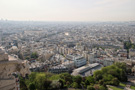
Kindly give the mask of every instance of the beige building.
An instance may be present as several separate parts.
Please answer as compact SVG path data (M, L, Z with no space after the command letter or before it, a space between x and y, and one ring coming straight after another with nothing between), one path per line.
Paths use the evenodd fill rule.
M30 74L29 66L28 61L22 60L18 60L18 58L14 55L12 55L12 56L5 53L4 50L5 49L0 48L0 90L17 90L18 85L17 87L16 84L16 79L13 75L13 73L19 74L23 76L24 78L26 74Z

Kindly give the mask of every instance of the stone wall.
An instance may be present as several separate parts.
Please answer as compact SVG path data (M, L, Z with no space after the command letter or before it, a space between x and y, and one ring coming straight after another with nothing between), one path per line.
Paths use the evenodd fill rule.
M8 61L8 54L0 54L0 61L6 61L4 60Z
M20 74L21 74L24 78L26 74L30 74L29 66L28 65L28 61L25 61L15 60L13 61L0 61L0 90L15 90L15 79L13 75L12 74L16 72Z

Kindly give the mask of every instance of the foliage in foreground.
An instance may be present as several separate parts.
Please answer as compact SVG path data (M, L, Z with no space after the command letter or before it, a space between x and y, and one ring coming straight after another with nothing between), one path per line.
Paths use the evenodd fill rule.
M113 85L118 86L121 81L127 81L126 72L126 64L124 63L116 63L110 66L104 67L100 70L95 71L93 76L83 77L83 78L80 76L73 76L68 73L57 74L47 73L41 73L33 72L30 74L28 79L22 79L22 77L20 77L20 84L21 90L50 90L54 89L54 90L62 88L80 88L80 89L84 88L90 90L107 90L106 84L107 85Z

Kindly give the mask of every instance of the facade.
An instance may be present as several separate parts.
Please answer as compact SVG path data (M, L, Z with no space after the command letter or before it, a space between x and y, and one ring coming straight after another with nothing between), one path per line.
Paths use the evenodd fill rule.
M49 72L54 73L60 73L69 72L73 70L74 68L74 62L72 61L68 61L68 60L64 62L60 65L55 66L49 69Z
M68 72L68 68L62 65L57 65L59 66L55 66L49 69L49 72L53 73L57 73L57 74L61 73Z
M75 63L75 67L80 67L86 65L86 59L85 59L82 57L77 57L77 59L76 57L74 61Z
M70 70L73 70L75 66L74 65L74 61L70 61L68 60L62 63L62 65L66 67Z
M90 63L99 63L103 65L104 66L108 66L113 64L114 62L115 61L110 58L92 58L94 59L90 59Z
M74 61L74 64L76 68L86 65L86 61L87 62L85 58L79 55L67 55L66 59L67 58L69 60Z
M56 49L57 52L61 54L69 54L69 49L64 47L57 46Z

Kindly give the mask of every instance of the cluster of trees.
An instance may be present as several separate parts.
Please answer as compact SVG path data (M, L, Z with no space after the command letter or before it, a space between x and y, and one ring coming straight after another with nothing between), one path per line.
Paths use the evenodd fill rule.
M94 76L93 76L96 81L97 82L101 85L105 86L108 85L113 85L118 86L121 80L123 83L123 81L126 82L127 81L126 70L126 64L124 63L116 63L112 65L107 67L104 67L100 70L98 70L94 72Z
M68 73L57 74L47 73L39 73L33 72L30 74L28 79L23 79L21 76L20 79L20 84L21 90L53 90L65 88L75 88L86 89L87 87L87 90L107 90L106 84L107 85L114 85L118 86L121 81L127 81L126 72L126 64L124 63L116 63L110 66L104 67L100 70L95 71L93 76L84 77L78 76L73 76Z
M129 48L135 49L135 44L130 41L126 41L125 43L124 41L124 49L131 49Z
M127 41L125 42L124 43L124 49L128 50L127 51L127 58L129 58L129 49L132 49L130 48L135 49L135 43L134 45L131 41Z
M31 59L37 59L39 56L37 52L32 52L31 54L25 57L24 58L28 60ZM22 55L22 57L23 57L23 56ZM20 56L20 58L21 58L21 57ZM22 60L23 60L23 59L22 58Z
M34 52L31 54L31 58L37 59L38 57L38 53L36 52Z

